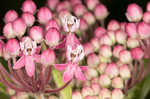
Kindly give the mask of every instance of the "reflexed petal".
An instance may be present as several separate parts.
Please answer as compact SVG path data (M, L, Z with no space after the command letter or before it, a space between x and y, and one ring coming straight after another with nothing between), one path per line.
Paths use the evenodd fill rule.
M71 67L70 65L69 68L68 66L65 72L64 71L63 78L64 82L68 82L69 81L73 78L74 72L72 68Z
M62 71L66 68L67 64L54 64L54 66L57 70Z
M75 77L80 80L84 80L82 81L86 80L84 75L81 70L79 66L76 67Z
M23 56L14 64L13 69L18 69L22 68L25 64L25 56Z
M25 68L28 76L31 77L34 75L35 69L34 59L33 56L26 56L25 59Z

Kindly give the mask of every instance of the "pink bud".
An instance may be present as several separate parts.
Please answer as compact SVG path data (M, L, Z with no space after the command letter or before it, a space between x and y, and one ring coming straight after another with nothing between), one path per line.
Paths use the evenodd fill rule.
M57 45L58 45L60 39L60 35L59 31L55 28L51 28L46 32L45 36L46 44L47 44L51 47L53 47Z
M112 20L108 23L107 28L109 30L116 31L116 30L120 29L120 25L118 21L116 20Z
M116 77L112 79L112 87L114 88L118 88L123 89L124 88L123 79L119 77Z
M45 27L46 29L46 31L50 29L51 28L57 28L55 29L59 30L59 25L57 21L53 19L51 20L49 20Z
M39 23L44 24L46 24L51 18L52 20L52 12L48 9L50 8L45 7L41 7L38 11L37 15Z
M18 15L16 11L14 10L11 10L7 11L4 17L4 19L5 23L12 22L18 18Z
M135 3L131 3L133 4L129 4L127 9L126 14L127 19L131 22L138 22L142 19L143 13L142 8L138 5Z
M104 88L105 87L106 88L110 86L111 84L111 79L107 76L109 75L103 74L101 75L100 76L99 81L100 87Z
M101 45L99 50L99 54L107 58L110 58L112 55L111 47L107 45Z
M124 64L126 65L122 65L120 68L120 74L121 78L125 79L125 80L130 78L131 77L131 73L128 65Z
M89 54L87 58L87 62L88 66L92 67L96 67L99 63L99 57L94 53L90 53L92 54Z
M144 22L139 22L137 26L137 30L139 35L141 39L145 39L150 37L150 25Z
M105 34L101 36L100 41L100 45L106 45L110 46L113 45L113 41L112 40L108 34Z
M22 14L22 18L28 27L32 26L34 24L35 20L35 17L30 13L26 12Z
M92 38L90 42L91 42L94 47L95 51L97 52L98 51L100 46L99 41L100 40L96 37Z
M59 15L58 14L59 19L60 19L65 16L68 15L70 15L70 12L68 10L64 9L62 10L58 13Z
M88 80L91 80L93 77L97 77L98 75L98 73L96 69L93 68L89 68L85 71L85 75Z
M83 2L80 0L70 0L70 2L73 7L78 4L81 4Z
M97 68L101 75L102 74L103 74L106 68L107 64L105 63L100 63L98 67L99 68Z
M6 43L3 47L3 55L2 55L5 60L7 60L11 58L11 56L6 49Z
M52 10L55 10L56 6L59 2L59 0L47 0L48 7Z
M83 19L87 20L86 21L89 25L93 25L95 22L96 21L94 15L90 12L86 12L85 14L84 12Z
M106 33L106 29L102 27L99 27L95 29L94 34L95 37L99 38L104 34Z
M113 52L113 56L114 56L118 58L119 58L119 55L120 51L124 49L124 47L120 45L115 45L117 46L114 46Z
M59 12L64 9L68 10L69 12L71 10L71 6L69 1L65 0L66 1L59 2L56 7L56 11Z
M24 12L28 12L34 14L36 10L36 4L31 0L27 0L23 2L21 10Z
M115 33L114 31L108 31L107 33L110 38L111 39L113 44L117 43L116 42Z
M139 40L135 38L131 38L129 37L127 41L127 46L130 48L134 48L140 45Z
M124 99L124 95L122 91L120 90L122 89L114 89L112 92L112 99Z
M88 11L87 10L86 7L82 4L78 3L80 4L76 4L73 8L73 11L75 15L79 17L82 16L83 16L84 13Z
M82 18L81 17L80 22L79 30L84 31L86 31L88 29L88 25L86 21Z
M101 99L110 99L111 97L111 91L109 89L105 88L104 88L100 90L99 97ZM116 99L117 99L117 98L116 97Z
M132 62L132 57L130 51L123 49L125 50L121 50L119 54L120 61L125 64L128 64Z
M106 7L104 7L106 6L102 4L98 4L98 6L97 4L94 10L94 13L97 19L99 20L103 20L107 17L109 13ZM92 1L93 0L91 0L91 1Z
M12 24L12 26L16 36L19 37L21 37L25 34L26 28L27 27L25 23L22 18L19 18L15 20Z
M96 6L98 3L99 5L99 0L87 0L85 1L87 6L89 10L93 10Z
M120 25L120 29L124 31L125 31L125 27L127 23L125 22L121 22Z
M126 43L127 35L124 31L120 30L117 30L115 35L116 39L116 41L120 44L125 44Z
M135 23L127 23L125 27L125 30L129 37L136 38L138 36L137 32L137 28Z
M94 46L90 43L87 43L83 44L83 45L86 57L88 54L95 52L94 51Z
M101 55L99 55L100 63L107 63L111 62L111 58L107 58Z
M140 60L144 57L144 53L142 49L138 47L131 49L131 54L133 59Z
M19 56L20 47L19 42L15 39L9 39L6 44L6 50L11 56L15 56L15 58L18 54Z
M143 17L143 21L146 23L150 24L150 10L148 13L148 11L144 13Z
M29 34L32 39L38 43L42 42L43 40L43 31L42 27L38 26L34 26L30 28Z
M56 60L56 56L53 50L49 49L48 49L44 51L43 51L41 55L41 62L44 66L48 66L54 64Z
M77 91L75 92L73 92L72 95L72 99L83 99L81 93Z
M148 2L146 8L147 11L150 11L150 2Z
M105 70L105 74L109 76L110 78L114 78L114 77L118 76L119 72L117 64L113 63L109 63Z
M82 88L82 96L84 97L88 96L92 96L93 95L93 91L92 88L86 86Z
M93 83L91 86L91 87L93 91L94 95L98 95L100 90L100 87L98 83Z
M16 36L13 30L12 23L9 23L5 24L5 25L3 29L3 33L5 37L9 39L10 38L14 38Z

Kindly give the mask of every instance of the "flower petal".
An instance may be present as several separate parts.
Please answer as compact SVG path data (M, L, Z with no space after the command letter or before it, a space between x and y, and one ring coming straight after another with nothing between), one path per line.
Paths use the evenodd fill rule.
M76 69L75 76L77 79L85 81L86 80L84 75L81 70L79 66L77 66Z
M23 56L14 64L13 69L18 69L22 68L25 64L25 56Z
M67 65L65 64L54 64L54 66L57 70L62 71L65 69Z
M25 59L25 68L28 76L31 77L34 75L35 69L34 59L33 56L26 56Z
M40 55L35 54L34 56L34 60L38 63L40 63Z
M80 66L80 67L82 71L86 71L88 68L88 66Z

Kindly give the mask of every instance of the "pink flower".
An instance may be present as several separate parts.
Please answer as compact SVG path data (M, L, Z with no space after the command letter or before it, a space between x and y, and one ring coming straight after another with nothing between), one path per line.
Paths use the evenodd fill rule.
M83 16L84 13L88 11L87 10L86 7L82 4L78 3L80 4L76 4L73 8L73 11L75 15L79 17L82 16Z
M80 20L73 16L69 14L65 15L61 20L63 25L64 30L67 32L74 32L78 29L80 24Z
M137 31L137 27L135 23L127 23L125 26L125 30L128 36L134 38L136 38L138 36Z
M85 0L85 2L89 10L93 10L96 6L98 3L99 5L99 0Z
M16 36L13 29L12 24L13 23L9 23L5 24L5 26L3 28L3 33L5 37L9 39L10 38L14 38Z
M86 12L85 14L84 12L83 19L85 19L88 24L89 25L93 25L94 24L96 20L94 16L91 12Z
M115 31L119 29L120 29L120 25L118 21L116 20L111 20L108 24L107 29L110 30Z
M141 48L137 47L132 49L131 50L131 54L133 59L140 60L144 57L144 52Z
M106 32L105 28L101 27L97 27L94 32L94 36L98 38L100 38L103 34L107 33Z
M35 62L33 61L40 62L40 55L39 57L36 53L36 50L37 46L35 41L32 41L29 37L25 37L27 38L24 38L22 42L20 43L21 49L23 52L23 54L19 60L14 64L13 69L19 69L25 66L26 71L28 76L31 77L34 75L35 69Z
M144 13L143 17L143 21L149 24L150 22L150 11L148 11Z
M48 7L52 10L53 10L57 7L56 6L59 2L59 0L47 0Z
M58 22L56 20L52 19L53 20L49 20L45 27L46 29L46 31L51 28L56 28L58 31L60 28Z
M10 11L6 11L8 12L6 13L4 18L5 22L6 23L11 22L18 18L18 15L16 11L14 10L8 10Z

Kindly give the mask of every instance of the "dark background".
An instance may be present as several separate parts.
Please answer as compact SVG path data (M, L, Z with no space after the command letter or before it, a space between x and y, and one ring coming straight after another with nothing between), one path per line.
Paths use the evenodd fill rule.
M110 13L105 23L106 23L107 26L107 24L111 19L115 19L121 22L122 21L127 21L126 17L125 16L126 9L128 4L132 3L136 3L140 5L143 9L144 12L146 8L146 3L149 1L150 1L150 0L105 0L101 0L102 3L106 5ZM20 16L21 12L21 8L22 2L25 0L1 0L0 3L0 34L2 34L2 29L4 24L3 19L3 18L5 14L8 10L12 9L16 10L19 14ZM47 0L34 0L37 5L37 9L38 8L45 5L46 1ZM149 94L146 99L150 99L150 92ZM150 84L149 85L150 87Z

